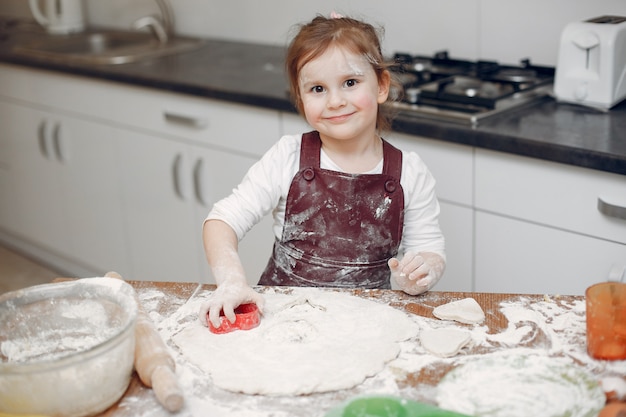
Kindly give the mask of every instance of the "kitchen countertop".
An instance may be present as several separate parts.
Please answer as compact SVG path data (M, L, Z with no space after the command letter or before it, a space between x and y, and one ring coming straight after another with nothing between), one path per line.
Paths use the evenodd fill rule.
M400 291L388 290L334 290L382 302L416 316L421 329L450 325L470 331L474 344L453 358L439 358L424 352L417 340L409 339L401 350L400 356L407 365L401 368L389 368L352 389L294 397L269 397L238 394L221 390L211 385L209 377L185 359L170 338L194 319L198 305L216 287L191 283L179 283L131 281L138 294L138 299L153 321L175 357L179 382L185 394L185 407L177 415L181 417L196 415L223 415L270 416L284 415L317 416L358 395L375 392L382 392L419 401L433 403L436 385L449 370L472 359L492 354L546 354L552 357L568 357L600 380L606 377L623 377L626 373L626 361L597 361L588 357L585 350L585 321L584 298L580 296L558 296L452 292L430 292L417 296L410 296ZM148 415L154 417L169 415L157 402L153 392L141 383L135 373L123 398L101 415L112 417ZM471 296L480 304L486 315L485 322L479 325L468 325L438 320L432 314L433 307ZM260 291L289 291L278 287L256 287Z
M208 39L203 46L190 52L121 65L91 65L44 61L15 54L11 47L26 37L43 36L31 30L27 35L8 32L0 35L0 62L15 64L158 89L189 95L218 99L283 111L296 112L288 99L287 84L282 65L284 51L283 47ZM477 127L449 122L434 121L403 114L397 115L393 126L395 131L450 142L614 173L626 175L626 101L605 113L574 105L558 103L553 98L547 98L539 103L482 120Z

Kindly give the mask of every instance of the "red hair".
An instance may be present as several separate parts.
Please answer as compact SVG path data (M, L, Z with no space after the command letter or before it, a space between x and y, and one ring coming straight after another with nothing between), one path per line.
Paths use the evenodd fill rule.
M383 58L378 32L372 25L355 19L345 17L333 18L328 18L321 16L317 16L310 22L300 26L300 30L291 42L288 48L286 58L286 70L288 77L291 97L298 111L304 115L304 111L299 89L298 80L299 73L303 66L321 55L331 46L338 46L344 48L356 54L363 55L372 66L380 83L388 82L390 75ZM390 128L391 122L389 115L379 106L376 125L379 130L385 130Z

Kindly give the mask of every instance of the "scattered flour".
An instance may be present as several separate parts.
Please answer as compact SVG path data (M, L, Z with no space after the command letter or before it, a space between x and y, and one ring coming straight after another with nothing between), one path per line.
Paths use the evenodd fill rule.
M486 417L526 417L531 416L554 417L595 417L605 403L605 395L597 381L587 372L580 367L573 365L571 359L549 357L545 355L521 355L504 352L500 354L492 354L477 358L454 369L445 376L437 388L437 402L440 407L465 414Z
M299 396L274 397L233 393L215 386L209 374L185 358L171 339L182 329L197 323L197 303L210 295L210 291L198 290L189 301L181 304L172 314L166 314L155 321L162 336L167 341L177 362L177 376L186 396L186 406L176 417L186 417L195 415L258 417L281 417L285 416L319 417L340 403L360 395L393 395L434 404L437 393L437 386L402 383L413 375L424 372L434 372L442 378L450 368L490 357L497 357L504 354L521 356L536 355L555 357L591 372L599 379L615 377L622 381L626 371L626 361L597 361L588 356L585 349L585 300L567 302L558 298L537 300L522 296L501 303L497 308L508 320L506 327L495 332L484 325L465 325L412 315L411 319L421 330L445 328L460 329L471 333L471 346L463 349L455 357L443 358L429 353L420 345L418 336L401 342L399 355L380 372L353 389ZM131 397L124 399L121 409L127 409L128 416L165 417L170 415L156 404L151 392L147 390L141 398ZM490 394L491 399L510 392L506 386L499 385ZM151 291L148 302L156 302L160 295ZM387 303L396 301L383 295L380 301Z

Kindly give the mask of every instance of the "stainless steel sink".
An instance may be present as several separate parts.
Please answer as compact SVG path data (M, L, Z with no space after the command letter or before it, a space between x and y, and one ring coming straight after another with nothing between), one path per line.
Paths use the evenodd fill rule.
M14 46L14 53L42 59L55 61L110 65L134 62L149 58L176 54L192 50L202 45L204 41L200 39L174 36L169 38L167 42L161 42L150 33L137 31L114 31L104 30L68 35L51 35L37 39L30 40Z

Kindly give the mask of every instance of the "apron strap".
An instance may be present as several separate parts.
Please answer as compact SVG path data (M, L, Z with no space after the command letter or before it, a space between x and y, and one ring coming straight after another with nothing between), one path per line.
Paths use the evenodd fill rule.
M299 169L302 170L306 168L320 168L320 160L321 140L317 131L312 131L303 134L301 142L300 159ZM382 138L383 146L383 153L384 157L382 174L390 175L400 181L402 168L402 152Z
M391 176L395 178L399 181L401 177L402 165L402 152L398 149L382 138L383 144L383 152L384 154L383 169L382 173Z
M300 157L300 170L307 168L320 168L320 160L321 140L317 131L311 131L302 135Z

